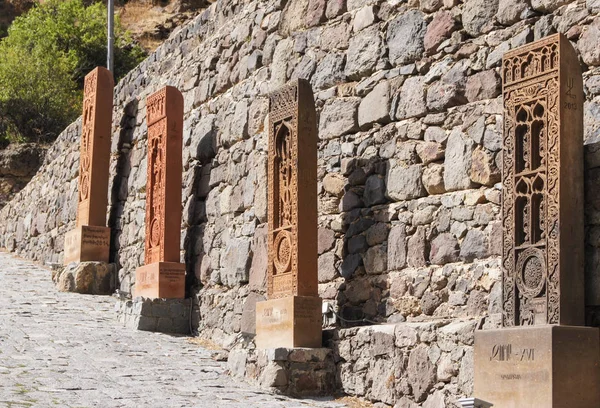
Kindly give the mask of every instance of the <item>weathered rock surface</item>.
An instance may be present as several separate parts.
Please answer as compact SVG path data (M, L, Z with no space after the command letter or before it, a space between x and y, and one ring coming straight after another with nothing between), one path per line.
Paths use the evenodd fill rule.
M423 116L427 113L427 109L425 101L425 97L426 93L422 78L418 77L410 77L404 84L399 95L398 103L395 118L399 120Z
M72 263L60 269L53 272L52 278L58 290L65 292L74 292L83 294L100 295L109 295L113 294L116 288L117 278L115 265L102 262L83 262L79 263Z
M464 4L462 19L463 25L468 34L474 37L492 30L495 15L498 10L498 0L466 0Z
M324 106L320 119L319 128L319 138L324 139L336 138L348 133L357 130L357 112L361 99L353 97L351 98L337 98L330 103Z
M391 21L388 27L386 40L388 45L390 62L396 65L404 65L415 61L420 58L424 50L424 38L426 31L426 24L424 20L424 14L416 10L410 10L400 15Z

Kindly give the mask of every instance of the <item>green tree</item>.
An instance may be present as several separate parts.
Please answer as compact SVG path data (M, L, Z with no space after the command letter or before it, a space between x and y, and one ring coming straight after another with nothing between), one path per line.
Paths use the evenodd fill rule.
M0 135L9 140L52 141L60 131L80 114L83 83L85 75L97 66L106 64L106 7L100 2L86 7L82 0L49 0L31 9L24 15L14 20L8 31L8 36L0 41ZM119 79L140 62L145 56L144 51L132 42L117 20L115 34L115 80Z

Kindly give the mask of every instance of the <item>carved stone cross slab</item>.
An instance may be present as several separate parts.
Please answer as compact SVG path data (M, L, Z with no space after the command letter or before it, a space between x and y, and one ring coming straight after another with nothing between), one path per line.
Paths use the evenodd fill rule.
M146 195L145 242L145 266L138 268L136 275L135 295L156 298L183 298L185 294L185 264L180 263L180 238L182 209L181 204L182 166L183 98L181 94L176 88L168 86L147 97L146 103L148 131L148 158Z
M583 325L584 316L583 259L583 88L581 68L574 50L565 36L557 34L505 54L502 67L504 83L504 131L502 217L503 223L503 326L549 324Z
M321 300L318 296L317 244L317 131L314 98L310 84L304 80L297 80L270 94L268 172L268 242L267 301L257 303L257 335L256 342L258 348L283 347L321 347Z
M296 81L284 87L270 95L268 174L268 193L269 197L268 218L268 298L277 298L287 296L318 296L317 251L317 144L316 117L312 90L306 81Z
M502 209L503 235L503 328L494 330L479 330L475 332L474 353L474 396L496 407L511 407L560 408L564 407L595 408L600 407L600 395L597 385L600 380L599 328L582 327L584 318L583 259L583 93L582 74L576 53L565 36L557 34L508 52L503 58L504 131Z
M85 76L79 175L78 192L77 227L65 235L65 248L64 263L91 261L109 262L110 229L106 227L106 220L111 137L113 98L113 78L111 72L102 67L98 67Z

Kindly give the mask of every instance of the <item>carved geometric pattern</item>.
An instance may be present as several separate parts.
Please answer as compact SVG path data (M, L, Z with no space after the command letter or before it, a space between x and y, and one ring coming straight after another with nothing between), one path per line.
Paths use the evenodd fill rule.
M155 255L155 251L161 252L163 247L164 215L163 207L165 195L165 175L164 171L165 167L164 152L165 151L164 142L166 135L166 124L167 118L163 119L151 125L148 131L148 144L150 151L147 173L148 186L147 199L150 204L148 207L150 223L146 225L146 233L149 238L146 242L147 250L146 248L147 259L151 260Z
M298 92L296 84L289 84L270 95L269 170L269 209L268 213L269 231L268 276L268 292L269 298L277 298L297 294L298 276L298 239L297 235L298 211L298 199L297 195L298 177L296 164L298 159L297 155L298 149L297 142L298 102L297 98Z
M177 88L167 86L147 97L146 101L147 139L147 169L145 231L145 264L150 265L159 262L180 262L181 213L182 147L183 113L183 97Z
M95 123L96 98L97 92L97 71L93 71L85 77L84 88L84 96L80 155L79 198L79 203L83 202L89 198L91 164L92 158L92 144L93 131Z
M165 182L165 143L167 128L167 118L165 117L150 126L148 130L148 138L149 158L147 170L147 185L146 206L147 212L146 235L145 252L147 264L157 262L164 257L164 222Z
M151 95L147 99L147 120L148 126L150 126L157 121L165 117L166 115L166 88L162 88L162 89Z
M291 296L318 296L317 233L318 214L317 203L317 123L313 92L309 81L299 79L291 82L269 95L268 154L268 224L267 299L273 299Z
M83 107L81 128L79 174L78 181L78 200L76 220L77 226L106 226L107 195L111 137L114 83L110 71L102 67L97 67L86 75L84 82Z
M541 324L555 324L559 322L560 289L559 284L559 188L560 145L559 122L559 80L558 75L559 59L557 42L554 38L547 41L538 42L518 50L518 54L512 54L503 60L504 100L503 204L502 214L503 232L503 326Z

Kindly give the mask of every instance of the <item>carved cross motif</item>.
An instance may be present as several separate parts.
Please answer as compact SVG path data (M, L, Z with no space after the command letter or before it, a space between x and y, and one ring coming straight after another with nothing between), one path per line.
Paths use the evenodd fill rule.
M582 100L582 86L581 71L573 50L567 39L559 35L555 35L507 53L503 60L504 98L503 204L503 322L505 326L543 324L562 324L578 322L583 317L582 304L573 296L582 290L582 177L582 111L565 109L564 103L575 105ZM569 253L560 251L566 240L575 240L577 247ZM567 216L575 225L570 236L565 232Z
M106 221L109 158L110 152L110 137L112 122L112 106L113 84L112 74L102 67L98 67L86 76L84 84L84 92L80 154L80 164L79 168L77 225L100 226L105 226Z
M145 261L146 265L158 262L179 262L181 210L182 144L183 109L183 99L181 94L175 87L165 87L147 98L148 150L147 185L146 190Z
M268 175L269 175L269 221L268 298L276 298L293 295L306 296L317 296L316 243L317 210L316 193L316 116L312 91L308 82L301 80L287 85L270 95Z

